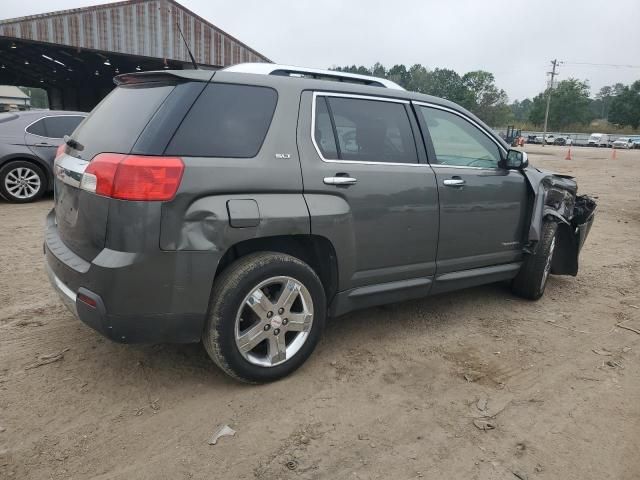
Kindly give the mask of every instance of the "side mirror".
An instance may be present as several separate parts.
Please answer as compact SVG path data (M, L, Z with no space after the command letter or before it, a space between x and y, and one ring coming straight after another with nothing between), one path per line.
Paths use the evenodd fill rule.
M512 149L508 150L506 159L504 162L504 168L509 169L525 169L528 165L528 160L527 153L519 150Z

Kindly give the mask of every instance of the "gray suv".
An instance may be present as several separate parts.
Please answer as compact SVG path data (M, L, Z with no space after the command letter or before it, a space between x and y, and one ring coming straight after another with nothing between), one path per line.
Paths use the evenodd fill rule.
M66 111L32 110L32 111L0 113L0 194L9 201L16 203L25 203L35 201L48 191L53 190L53 165L57 149L63 142L63 136L71 134L86 116L86 113Z
M370 77L268 64L244 64L220 71L161 71L117 76L117 88L98 105L67 142L55 163L55 208L47 217L45 247L47 269L52 283L71 311L83 322L116 342L201 342L220 369L245 382L266 382L285 376L301 365L315 348L327 318L361 308L441 293L491 282L510 281L515 294L534 300L543 294L549 273L577 275L579 251L592 223L596 203L578 195L574 180L529 167L525 153L510 148L475 116L449 101L406 91L391 82Z

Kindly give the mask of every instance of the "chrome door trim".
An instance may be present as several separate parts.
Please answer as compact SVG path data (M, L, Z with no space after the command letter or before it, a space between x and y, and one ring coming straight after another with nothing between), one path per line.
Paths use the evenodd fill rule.
M482 170L494 172L497 171L503 171L506 169L496 168L483 167L465 166L457 165L435 164L431 164L432 169L433 168L446 168L465 169Z
M419 163L418 157L416 163L403 163L385 162L365 161L330 159L326 159L323 155L315 139L316 107L316 100L318 96L329 97L336 97L360 99L367 100L382 101L407 105L411 102L408 100L398 99L385 97L331 92L319 91L313 91L312 107L311 136L312 142L320 159L326 163L349 164L372 165L400 166L421 167L429 167L430 165L426 163Z

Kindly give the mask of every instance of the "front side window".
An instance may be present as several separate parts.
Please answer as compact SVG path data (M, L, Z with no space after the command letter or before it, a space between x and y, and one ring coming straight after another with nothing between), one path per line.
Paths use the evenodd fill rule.
M458 115L441 109L425 107L420 107L420 112L423 117L429 131L436 155L435 164L445 165L490 168L497 168L501 158L500 150L496 143L477 127Z
M394 163L418 163L418 158L413 133L405 105L401 103L364 99L327 96L318 96L316 102L316 113L315 138L324 158L354 161ZM335 145L336 151L332 151Z

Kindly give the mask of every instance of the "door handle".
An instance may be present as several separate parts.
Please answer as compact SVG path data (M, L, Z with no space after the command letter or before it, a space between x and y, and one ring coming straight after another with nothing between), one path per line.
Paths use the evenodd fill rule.
M453 178L451 179L447 179L443 181L444 186L455 187L461 187L465 185L466 181L462 179L458 178Z
M55 146L48 143L40 142L42 143L37 143L34 145L40 147L44 147Z
M357 179L352 177L344 176L336 176L334 177L325 177L323 180L324 184L328 185L345 186L352 185L357 183Z

